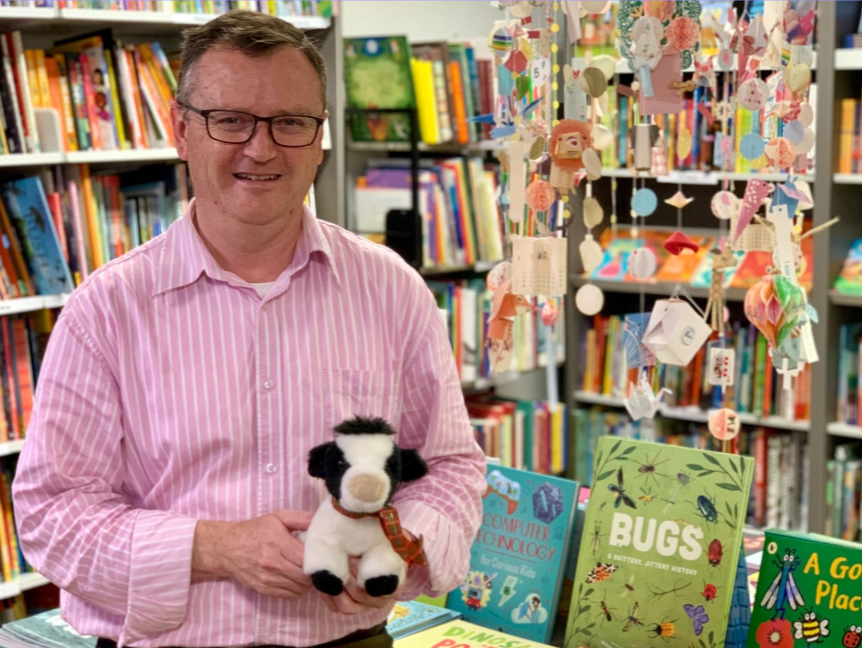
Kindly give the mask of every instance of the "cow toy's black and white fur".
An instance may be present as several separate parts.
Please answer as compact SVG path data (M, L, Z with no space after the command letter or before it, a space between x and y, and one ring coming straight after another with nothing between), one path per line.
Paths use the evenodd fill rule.
M336 440L314 447L309 454L309 472L311 476L324 479L329 492L342 508L354 513L377 513L388 503L400 483L419 479L428 473L427 465L415 450L400 449L393 440L394 431L384 419L358 417L343 422L335 428ZM328 497L315 513L306 535L303 568L319 591L334 596L340 594L350 575L348 556L360 556L356 583L372 596L385 596L394 593L406 577L406 563L393 549L383 530L378 517L350 518L337 511Z

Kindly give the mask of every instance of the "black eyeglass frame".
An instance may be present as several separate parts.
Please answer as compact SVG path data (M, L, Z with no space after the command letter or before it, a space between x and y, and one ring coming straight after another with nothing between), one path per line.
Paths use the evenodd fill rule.
M326 118L307 115L279 115L268 117L262 117L242 111L222 109L208 109L202 110L185 103L177 102L177 106L185 110L189 110L203 117L205 121L206 130L209 137L215 141L227 144L246 144L254 137L258 123L263 122L268 123L270 137L274 144L281 147L288 148L304 148L312 145L316 140L321 127L326 120ZM239 142L228 142L215 137L210 133L209 115L216 112L228 112L247 115L255 120L252 130L249 136L246 140ZM288 117L300 117L314 120L316 124L316 129L314 135L309 143L304 145L285 145L276 141L272 126L272 121L276 119L282 119Z

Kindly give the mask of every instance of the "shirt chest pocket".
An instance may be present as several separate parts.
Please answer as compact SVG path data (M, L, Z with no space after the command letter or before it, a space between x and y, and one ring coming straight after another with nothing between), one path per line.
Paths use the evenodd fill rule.
M383 418L398 431L401 415L401 392L399 372L393 371L363 370L328 368L323 371L324 399L326 410L325 420L328 432L343 421L358 416Z

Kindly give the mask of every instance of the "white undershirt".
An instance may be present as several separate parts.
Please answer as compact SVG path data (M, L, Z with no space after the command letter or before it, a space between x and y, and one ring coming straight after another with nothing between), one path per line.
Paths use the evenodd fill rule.
M259 283L254 283L250 284L258 293L261 298L264 298L269 291L274 285L275 281Z

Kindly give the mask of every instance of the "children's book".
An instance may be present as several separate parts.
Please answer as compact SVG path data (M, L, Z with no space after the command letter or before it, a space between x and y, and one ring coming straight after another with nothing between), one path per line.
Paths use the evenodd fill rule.
M427 630L401 638L396 638L393 645L397 648L488 648L492 646L498 648L551 648L549 645L516 637L499 630L490 629L461 620L457 620L436 626Z
M405 36L391 36L371 38L349 38L344 40L344 72L348 106L352 109L411 109L415 107L414 90L410 63L411 51ZM351 120L353 141L407 141L410 137L410 113L396 114L368 112L352 115Z
M490 468L483 503L483 521L471 551L470 569L459 589L450 593L447 607L461 613L465 620L533 641L547 642L551 640L569 550L578 497L579 485L573 481L500 466Z
M858 295L862 294L862 239L857 239L852 245L845 259L842 270L835 282L834 289L843 294Z
M565 648L600 645L627 648L669 644L683 647L716 648L745 645L748 600L745 563L741 554L743 529L754 470L752 458L603 436L597 446L591 491L574 581Z
M817 645L856 648L862 645L862 545L814 534L808 535L784 531L767 531L747 646L753 648L772 646L779 648L800 648Z
M41 181L38 177L28 177L7 183L2 186L2 200L21 243L29 272L35 284L39 294L45 295L67 293L74 289L68 265L61 250L58 235Z
M4 624L0 630L0 645L12 647L69 648L94 648L97 641L96 637L80 635L66 622L62 619L60 609L56 608L36 615Z
M397 602L391 612L387 620L387 632L394 639L410 635L440 624L460 617L459 613L445 608L427 604L414 599L413 601Z

